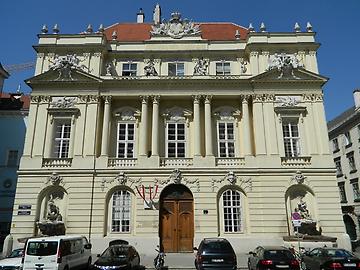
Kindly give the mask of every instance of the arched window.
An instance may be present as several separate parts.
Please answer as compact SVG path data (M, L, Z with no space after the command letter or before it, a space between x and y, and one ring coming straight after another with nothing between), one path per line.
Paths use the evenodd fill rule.
M111 199L111 232L116 233L125 233L130 232L131 220L131 193L126 190L119 190L114 192Z
M241 192L232 189L228 189L223 192L219 203L221 207L220 207L222 214L222 222L223 232L228 233L234 233L243 232L244 228L243 222L242 197Z

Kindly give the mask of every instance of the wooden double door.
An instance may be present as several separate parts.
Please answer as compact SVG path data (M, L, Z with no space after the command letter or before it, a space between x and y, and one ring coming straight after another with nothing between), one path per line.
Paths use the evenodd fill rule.
M160 240L161 248L166 252L192 252L193 250L194 226L193 199L190 191L185 187L181 185L176 185L178 190L173 190L161 198L160 213Z

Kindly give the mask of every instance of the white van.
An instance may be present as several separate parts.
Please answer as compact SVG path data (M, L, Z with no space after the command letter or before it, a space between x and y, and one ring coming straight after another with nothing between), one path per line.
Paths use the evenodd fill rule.
M91 263L91 245L84 236L72 236L58 236L35 238L29 239L26 244L23 261L23 270L64 270L71 270L77 268L81 268L86 269L90 267Z

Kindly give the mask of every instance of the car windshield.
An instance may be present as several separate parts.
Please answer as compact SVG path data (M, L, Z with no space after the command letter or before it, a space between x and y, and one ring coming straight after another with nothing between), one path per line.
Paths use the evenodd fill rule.
M128 256L127 255L129 252L129 247L123 246L112 246L108 248L107 248L101 256L102 257L119 257L123 258Z
M231 246L228 242L222 241L216 241L212 242L208 242L204 243L203 249L205 253L233 253L233 250Z
M29 242L27 248L26 253L27 255L38 256L46 256L55 255L57 254L58 242L54 241L39 241L37 242Z
M287 250L265 250L264 255L264 257L265 259L274 260L280 259L281 260L293 259L294 258L291 252Z
M327 249L325 255L326 253L328 257L353 257L353 255L349 252L345 250L339 249Z
M9 258L21 257L23 254L23 249L16 249L15 251L14 249L8 257Z

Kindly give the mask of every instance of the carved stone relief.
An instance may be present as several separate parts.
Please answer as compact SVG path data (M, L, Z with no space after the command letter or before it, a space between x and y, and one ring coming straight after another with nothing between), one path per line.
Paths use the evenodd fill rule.
M73 108L76 103L77 99L78 98L68 97L54 97L52 98L51 107L56 108Z
M131 178L124 172L119 172L119 174L113 178L108 179L106 178L102 179L101 186L102 191L104 191L106 187L106 184L110 184L114 182L115 182L119 185L126 185L131 187L134 184L141 184L141 178L136 179L132 178Z
M231 185L236 185L243 189L245 192L249 192L252 191L252 180L250 177L246 178L239 178L233 171L229 171L225 176L219 179L212 179L212 191L214 192L217 187L216 183L222 184L221 183L225 181L226 181Z
M293 107L298 105L301 101L301 97L299 96L276 96L275 100L276 104L276 106L285 107Z
M294 69L296 69L300 67L303 67L303 65L299 60L297 57L297 54L287 54L283 53L279 54L275 53L274 55L270 56L268 70L278 69L279 73L278 79L283 78L287 78L300 79L294 75Z
M307 177L304 176L301 171L297 171L291 178L292 183L293 182L296 182L298 184L304 184L304 182Z
M198 178L191 180L183 177L181 171L178 169L174 169L172 173L169 176L169 177L163 180L155 179L154 183L155 185L159 184L163 186L170 184L184 184L189 187L192 188L196 188L196 192L200 192L200 183Z
M205 59L201 58L195 60L195 65L193 75L200 76L207 75L208 73L208 71L209 61Z
M50 70L53 70L58 71L58 77L54 80L59 80L63 81L70 80L74 80L72 76L72 71L76 69L81 70L85 70L89 73L89 69L84 65L80 63L85 60L80 60L76 54L69 54L65 56L63 56L55 55L53 61L50 61L50 67L49 65Z
M59 175L57 174L59 173L53 172L52 175L51 175L46 179L45 184L45 185L49 185L49 184L53 185L57 185L57 186L61 184L63 185L64 184L63 177Z
M180 13L176 12L175 12L171 14L171 18L169 22L166 22L164 19L160 24L152 26L152 30L150 32L152 36L168 36L175 39L179 39L185 36L197 36L201 34L200 26L196 25L192 22L186 19L183 20Z
M145 66L144 68L145 76L158 76L158 73L155 68L155 63L153 59L146 59L144 60Z

